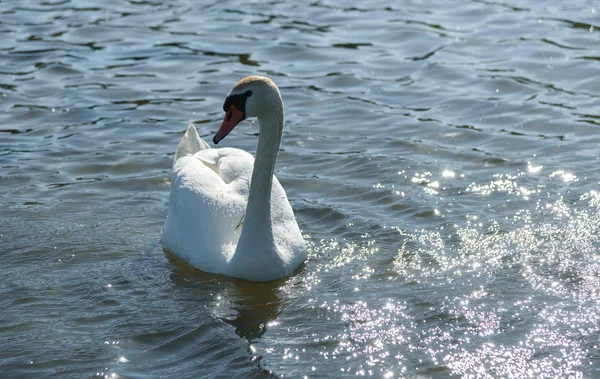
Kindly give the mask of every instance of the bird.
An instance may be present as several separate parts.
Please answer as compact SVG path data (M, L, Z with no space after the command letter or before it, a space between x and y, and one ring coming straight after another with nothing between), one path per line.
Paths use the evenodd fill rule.
M199 270L254 282L265 282L279 279L292 275L307 259L306 244L284 189L274 175L274 168L282 137L284 120L284 110L283 101L278 87L270 78L259 76L249 76L240 80L226 96L223 106L225 116L222 124L214 136L213 143L217 144L229 134L243 120L256 117L259 125L259 131L255 158L249 153L241 149L227 147L214 149L199 136L193 124L189 125L177 148L174 156L167 218L162 231L161 240L163 247Z

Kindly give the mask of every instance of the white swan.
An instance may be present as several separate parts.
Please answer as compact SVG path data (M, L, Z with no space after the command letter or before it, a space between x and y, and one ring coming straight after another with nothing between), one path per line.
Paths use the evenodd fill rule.
M283 104L279 90L273 81L266 77L250 76L239 81L229 93L223 106L225 118L213 141L216 145L241 121L249 117L258 117L259 135L255 160L248 152L233 148L212 149L198 135L194 126L190 124L176 151L174 162L167 220L163 228L161 241L164 247L186 261L192 266L203 271L259 282L270 281L287 276L294 272L306 259L305 243L284 190L273 174L283 130Z

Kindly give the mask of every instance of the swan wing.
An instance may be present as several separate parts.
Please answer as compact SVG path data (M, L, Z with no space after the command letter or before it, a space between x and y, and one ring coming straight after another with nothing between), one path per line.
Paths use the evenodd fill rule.
M225 273L226 267L235 250L243 224L249 190L249 184L254 160L251 155L239 149L223 148L201 150L192 155L182 156L177 160L173 169L168 214L162 234L162 245L198 269L213 273Z
M190 123L182 139L178 145L175 154L173 161L174 166L178 159L184 156L192 155L199 151L203 150L210 149L210 147L205 141L200 138L194 125Z

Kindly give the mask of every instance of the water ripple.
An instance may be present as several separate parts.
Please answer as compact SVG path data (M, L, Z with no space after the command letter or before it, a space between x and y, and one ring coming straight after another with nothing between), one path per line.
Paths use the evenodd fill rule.
M477 1L459 4L446 1L361 4L323 0L308 4L280 1L275 3L119 1L107 5L85 0L1 4L0 79L0 258L1 342L0 364L6 376L142 377L169 376L302 377L374 376L383 377L598 377L599 259L598 130L597 9L580 1L559 4ZM251 74L271 75L281 88L286 107L286 124L276 174L285 187L310 248L308 261L295 276L275 283L251 284L198 272L163 250L158 242L167 207L171 156L189 121L195 123L201 136L210 138L220 123L223 97L239 77ZM245 122L222 143L254 152L257 130L255 122Z

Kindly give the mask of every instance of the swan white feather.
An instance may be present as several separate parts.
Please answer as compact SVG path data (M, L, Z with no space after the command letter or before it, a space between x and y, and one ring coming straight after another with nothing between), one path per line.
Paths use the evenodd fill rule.
M241 80L228 95L234 96L242 91L254 91L253 99L245 104L245 112L248 117L258 116L260 128L257 156L260 161L255 169L255 160L252 155L240 149L230 148L211 149L209 145L198 136L194 126L190 124L176 151L173 170L168 212L161 239L163 246L186 261L192 266L206 272L226 275L252 281L268 281L291 275L306 259L305 244L283 187L272 173L283 125L283 105L271 104L277 96L281 102L278 89L270 79L259 77L252 77ZM255 200L254 210L248 203L249 198ZM271 111L270 106L281 107L279 118L277 109ZM227 113L223 126L232 117ZM270 206L260 206L261 202L267 201ZM271 195L260 193L269 190ZM250 197L251 187L255 193Z

